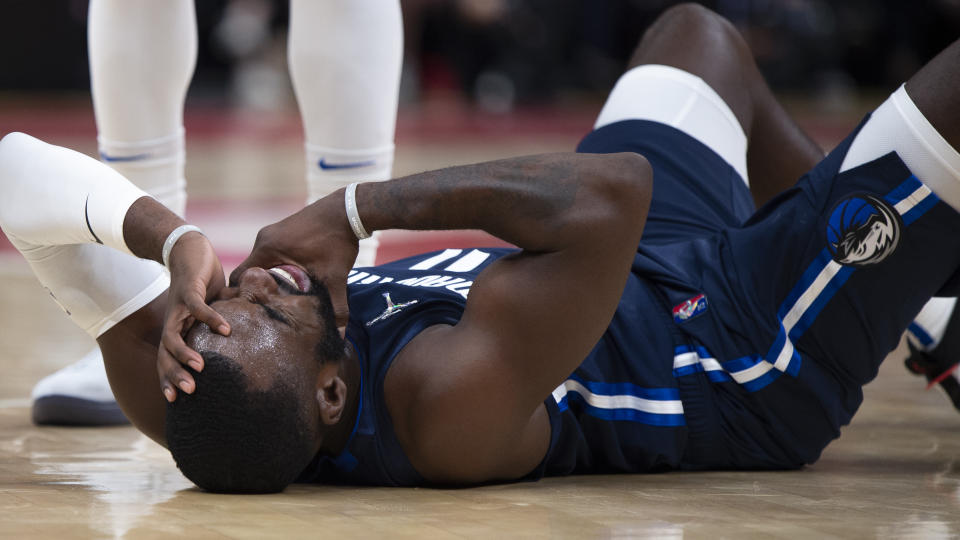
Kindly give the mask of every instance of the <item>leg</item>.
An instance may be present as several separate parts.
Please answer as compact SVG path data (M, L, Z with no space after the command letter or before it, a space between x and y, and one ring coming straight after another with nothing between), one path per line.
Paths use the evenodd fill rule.
M955 150L960 144L960 99L953 85L960 84L960 41L956 41L926 65L872 114L852 145L841 166L841 171L846 171L878 157L881 153L895 151L911 171L946 203L960 212L960 161Z
M635 151L647 157L654 169L654 191L643 238L646 243L667 243L689 238L720 233L726 227L739 226L756 211L748 180L748 148L750 128L756 115L748 90L742 83L749 78L754 86L765 87L741 38L725 20L699 6L684 5L669 10L654 23L644 36L627 71L617 82L598 117L594 130L579 146L578 151L596 152ZM754 190L770 183L766 174L753 183Z
M960 410L960 387L957 383L956 365L960 358L960 315L956 311L956 298L935 298L926 305L907 333L911 354L907 361L908 368L915 373L925 375L931 384L939 382L956 407ZM960 98L955 90L960 82L960 42L955 42L926 65L906 83L905 90L918 109L948 144L954 148L960 147ZM925 168L931 157L927 151L911 150L909 154L916 168ZM931 133L930 144L942 146ZM960 162L954 159L953 168L960 167ZM936 171L925 172L924 176L936 175Z
M956 309L957 298L950 298L932 298L908 328L906 335L910 353L905 362L907 369L917 375L922 375L927 379L928 389L938 383L956 408L960 411L960 380L958 380L957 366L960 361L960 313Z
M149 0L93 0L90 5L88 26L91 85L101 159L179 215L184 215L185 205L183 106L197 56L197 32L193 1L153 2Z
M960 84L960 41L956 41L943 51L906 82L906 90L918 108L950 146L960 149L960 94L956 91Z
M349 2L319 2L312 0L291 0L289 48L288 52L291 75L305 130L308 203L356 181L381 181L391 177L394 152L394 136L402 56L402 24L400 6L398 0L353 0ZM361 243L358 265L373 265L377 242L377 235Z
M960 270L960 241L955 233L960 227L960 155L955 147L958 101L951 86L940 83L956 79L960 68L955 61L960 45L954 44L878 107L864 124L796 185L775 200L746 227L731 231L725 241L726 259L735 261L733 287L745 291L734 302L755 312L742 317L756 342L736 349L758 351L748 362L726 363L737 368L731 375L759 415L784 447L800 450L797 462L810 462L853 416L863 396L859 388L876 376L880 362L896 347L902 333L933 296L957 294L957 275ZM935 125L947 121L945 133L938 132ZM915 101L910 93L927 94Z
M650 63L671 66L698 76L717 93L733 112L748 140L746 160L751 190L758 205L790 186L823 158L823 152L791 119L773 96L758 69L747 45L737 30L722 17L698 5L686 4L669 9L646 31L630 63L630 68Z
M176 0L172 2L152 2L148 0L94 0L90 3L88 28L91 83L101 159L178 214L184 215L185 205L183 105L197 54L196 25L192 0ZM41 380L33 390L33 420L38 424L100 425L126 422L111 395L99 350L95 348L79 361Z

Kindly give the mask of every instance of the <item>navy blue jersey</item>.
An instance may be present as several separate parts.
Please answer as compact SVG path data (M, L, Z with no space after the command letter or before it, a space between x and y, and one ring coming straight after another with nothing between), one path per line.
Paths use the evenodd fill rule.
M843 173L837 172L856 131L795 186L754 213L749 191L734 170L709 148L676 129L650 121L630 120L607 125L587 135L578 152L636 151L649 159L654 173L653 199L632 271L611 324L582 364L545 399L552 436L545 459L527 476L719 468L790 468L813 462L858 409L865 385L927 299L960 282L960 234L960 215L944 204L892 153ZM423 484L397 442L383 398L383 380L394 357L417 333L434 324L457 324L476 275L508 249L444 250L350 273L348 282L351 317L347 335L360 354L363 371L362 407L348 450L336 459L325 458L309 470L304 479L385 485Z
M611 326L579 368L545 400L553 432L550 455L532 476L581 472L629 471L635 472L678 467L685 442L685 418L673 369L674 341L663 299L640 274L631 274ZM358 352L363 373L361 410L347 453L334 459L325 459L313 468L311 480L386 485L416 485L424 482L408 462L397 441L384 400L383 389L386 373L397 353L424 328L437 324L457 324L474 278L491 262L516 250L493 248L489 249L450 249L401 260L378 267L354 269L348 277L350 314L347 336ZM636 265L652 264L638 253Z

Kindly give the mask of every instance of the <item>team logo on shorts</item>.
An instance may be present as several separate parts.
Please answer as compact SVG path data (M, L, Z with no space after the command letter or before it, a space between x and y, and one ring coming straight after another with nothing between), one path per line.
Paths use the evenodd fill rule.
M857 194L845 198L836 204L831 213L826 231L828 247L834 260L842 264L854 266L864 266L880 263L897 249L900 239L902 222L898 213L889 204L874 196L866 194Z

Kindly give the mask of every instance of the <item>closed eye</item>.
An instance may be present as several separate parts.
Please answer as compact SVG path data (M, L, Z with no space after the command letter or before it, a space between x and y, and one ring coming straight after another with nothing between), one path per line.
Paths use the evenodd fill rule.
M268 317L289 326L292 326L288 319L281 313L267 305L257 302L253 302L258 305L264 309Z

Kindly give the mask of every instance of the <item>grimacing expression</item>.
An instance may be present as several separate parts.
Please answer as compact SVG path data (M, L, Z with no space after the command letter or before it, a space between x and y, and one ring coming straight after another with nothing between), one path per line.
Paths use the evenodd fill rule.
M316 345L329 335L329 328L335 322L326 320L321 314L321 300L315 279L311 280L301 268L290 265L284 265L266 270L259 268L249 268L240 276L236 285L223 289L211 306L227 320L231 327L230 336L222 336L211 331L206 325L197 324L186 335L186 344L197 351L212 351L235 359L253 385L268 389L276 376L282 376L296 388L311 389L317 366Z

